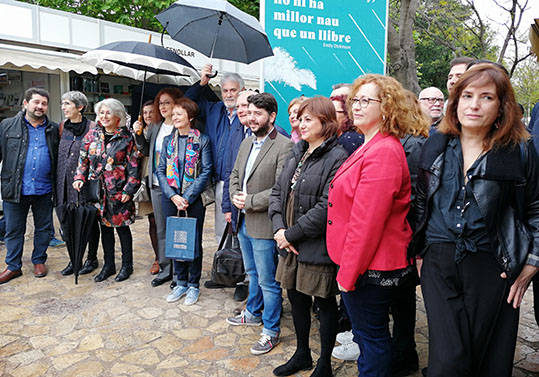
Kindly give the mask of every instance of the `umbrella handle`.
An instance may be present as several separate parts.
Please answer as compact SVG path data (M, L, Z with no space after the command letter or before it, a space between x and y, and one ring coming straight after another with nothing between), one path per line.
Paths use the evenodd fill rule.
M161 35L161 43L162 47L166 47L164 45L163 38L164 40L164 34L166 30L169 23L167 20L166 24L163 29Z
M215 78L218 74L218 73L217 69L213 74L206 76L211 79L211 78Z

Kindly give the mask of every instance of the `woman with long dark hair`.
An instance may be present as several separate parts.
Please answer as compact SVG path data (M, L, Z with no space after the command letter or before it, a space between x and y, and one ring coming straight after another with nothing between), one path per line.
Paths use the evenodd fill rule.
M539 160L528 133L520 119L520 114L508 75L501 69L492 64L481 63L473 66L461 76L451 91L446 113L436 132L425 142L419 167L416 191L414 246L419 255L418 265L429 328L429 351L428 376L511 376L518 329L519 307L523 296L533 276L539 269Z

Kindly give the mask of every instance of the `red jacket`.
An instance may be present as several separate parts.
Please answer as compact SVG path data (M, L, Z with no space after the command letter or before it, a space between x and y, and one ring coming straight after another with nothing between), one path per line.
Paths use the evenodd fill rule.
M367 144L350 156L337 172L330 185L328 201L327 249L330 257L340 268L336 278L339 284L347 290L354 290L357 279L368 270L390 271L405 268L408 264L407 257L407 247L412 235L412 231L406 219L410 204L411 188L409 171L402 145L396 137L383 135L379 132Z

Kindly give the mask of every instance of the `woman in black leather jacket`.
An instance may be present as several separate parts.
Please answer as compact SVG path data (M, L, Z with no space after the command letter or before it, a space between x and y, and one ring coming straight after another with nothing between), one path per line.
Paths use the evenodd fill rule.
M429 361L428 376L511 376L518 326L520 303L532 277L539 268L539 160L534 147L527 142L530 136L521 122L512 87L506 73L491 64L479 64L469 69L459 80L451 92L447 112L437 132L425 142L419 167L414 218L411 226L415 226L414 249L419 253L418 266L429 326Z

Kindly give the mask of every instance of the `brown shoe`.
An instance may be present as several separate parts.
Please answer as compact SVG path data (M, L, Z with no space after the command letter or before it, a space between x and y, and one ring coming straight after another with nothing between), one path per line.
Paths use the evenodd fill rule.
M23 271L19 270L12 271L6 268L0 275L0 284L4 284L13 279L21 276Z
M159 273L159 270L160 268L158 260L155 260L150 269L150 273L151 275L155 275Z
M48 271L47 266L46 268L45 264L35 264L34 267L34 276L37 278L45 277L47 275Z

